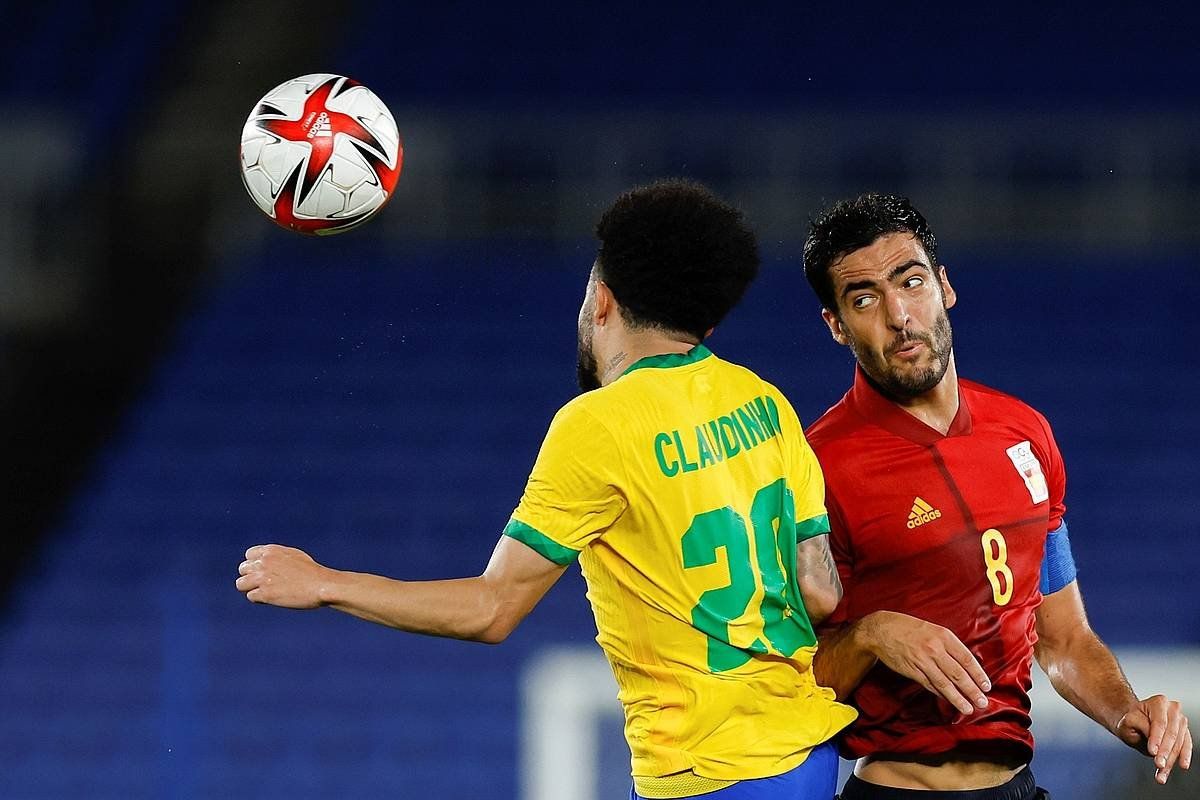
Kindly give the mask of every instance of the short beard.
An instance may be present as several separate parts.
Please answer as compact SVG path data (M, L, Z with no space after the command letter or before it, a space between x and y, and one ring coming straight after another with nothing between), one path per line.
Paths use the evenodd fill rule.
M598 364L592 350L591 336L585 337L582 331L578 335L577 348L577 380L580 390L585 393L601 388Z
M885 394L898 399L912 399L925 394L938 385L946 374L952 353L952 331L948 315L943 311L930 334L912 334L898 338L891 343L889 350L893 351L900 348L907 342L917 340L925 343L933 356L933 362L930 366L907 373L899 373L888 368L885 353L883 363L878 365L874 362L872 353L864 352L857 341L852 340L850 344L858 362L872 382Z

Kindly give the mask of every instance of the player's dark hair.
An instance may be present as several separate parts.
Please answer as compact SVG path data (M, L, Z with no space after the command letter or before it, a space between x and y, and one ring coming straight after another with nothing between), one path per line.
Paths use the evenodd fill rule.
M634 189L620 196L602 216L595 231L600 241L596 275L608 285L619 303L624 320L632 326L649 326L692 334L701 340L739 301L759 270L759 256L756 238L740 212L698 183L670 179Z
M839 201L818 214L813 221L804 246L803 256L805 276L824 307L835 314L838 310L830 272L832 266L850 253L870 245L882 236L893 233L911 233L923 247L933 267L938 267L936 239L925 219L907 198L893 195L867 193L852 199Z

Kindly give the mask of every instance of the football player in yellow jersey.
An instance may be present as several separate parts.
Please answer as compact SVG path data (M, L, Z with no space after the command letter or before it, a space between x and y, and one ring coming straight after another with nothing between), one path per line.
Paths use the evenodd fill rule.
M512 631L574 560L579 560L597 622L598 640L614 671L624 711L636 798L704 797L719 800L833 797L838 763L830 740L855 714L813 681L814 626L835 608L842 590L828 549L823 478L793 408L772 384L712 354L701 342L735 305L758 272L757 244L739 212L696 184L666 181L626 193L605 213L597 226L600 249L591 273L578 322L580 396L565 405L551 423L526 489L482 575L457 580L410 582L325 568L300 550L269 544L249 548L236 585L251 601L295 608L327 606L405 631L498 643Z

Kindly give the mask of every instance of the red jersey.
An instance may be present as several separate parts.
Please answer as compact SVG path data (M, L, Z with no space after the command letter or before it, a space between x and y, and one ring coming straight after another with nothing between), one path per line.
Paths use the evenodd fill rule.
M931 428L882 396L857 369L854 387L806 432L825 474L831 545L844 588L844 599L829 622L853 621L879 609L901 612L950 628L976 657L992 682L988 708L965 716L936 694L878 664L872 669L851 697L861 714L842 737L842 754L849 759L871 754L941 754L952 750L1030 759L1033 751L1028 696L1036 635L1034 613L1041 600L1039 580L1047 533L1062 524L1066 472L1046 418L1021 401L976 383L959 379L960 407L946 436Z

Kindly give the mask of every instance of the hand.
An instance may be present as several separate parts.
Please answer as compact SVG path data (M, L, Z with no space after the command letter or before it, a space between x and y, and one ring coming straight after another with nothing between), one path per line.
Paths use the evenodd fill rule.
M1179 702L1170 700L1161 694L1138 701L1129 708L1118 723L1115 733L1119 739L1145 755L1153 757L1156 768L1155 779L1159 784L1165 784L1172 769L1177 763L1184 770L1190 769L1192 750L1192 741L1187 718L1183 713Z
M251 602L267 604L296 609L309 609L319 607L321 603L319 589L330 571L316 562L306 553L298 549L273 544L250 547L246 552L245 559L239 566L239 577L235 584Z
M991 690L991 683L982 667L962 642L947 628L898 612L880 611L868 615L859 621L860 633L866 647L888 668L918 683L931 692L944 698L963 714L988 707L985 693Z

